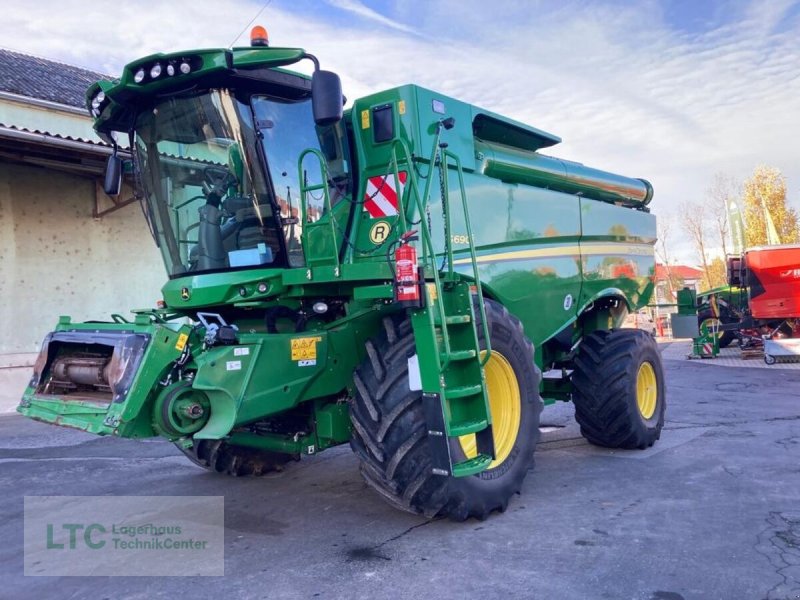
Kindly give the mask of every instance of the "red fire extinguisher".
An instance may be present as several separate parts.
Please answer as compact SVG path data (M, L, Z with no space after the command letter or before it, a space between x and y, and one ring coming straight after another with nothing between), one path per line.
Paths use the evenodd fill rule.
M395 301L406 307L412 308L421 306L421 296L419 272L416 249L409 242L418 239L415 235L416 231L411 231L400 237L399 245L395 251L395 263L396 267L394 284L395 292Z

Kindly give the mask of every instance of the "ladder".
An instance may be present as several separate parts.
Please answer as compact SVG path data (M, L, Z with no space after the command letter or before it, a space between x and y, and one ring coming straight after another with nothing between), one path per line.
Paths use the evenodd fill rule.
M444 221L444 251L436 251L429 231L424 225L419 228L422 245L421 263L426 280L426 301L423 308L411 310L411 320L415 338L429 442L432 453L432 471L435 475L461 477L468 476L484 471L495 457L491 419L483 368L491 354L489 335L461 165L458 156L447 150L447 144L440 142L442 130L453 127L452 118L438 121L429 163L430 171L422 195L417 185L409 149L404 140L397 139L393 142L391 167L395 178L395 189L399 189L399 164L402 160L409 168L409 200L414 202L418 217L422 219L430 197L433 170L438 168ZM449 165L451 161L458 179L460 196L469 244L473 278L471 282L454 271L450 222ZM460 450L457 438L475 433L478 453L469 458ZM402 231L408 231L406 216L407 208L401 200L399 213ZM486 349L480 350L476 316L479 320ZM442 257L447 265L440 269L436 263ZM478 301L473 304L473 289Z
M407 183L408 201L398 198L400 232L409 233L408 210L415 209L420 219L425 215L431 192L434 169L438 169L444 220L444 248L437 251L427 227L420 226L421 252L420 261L426 282L425 289L426 301L423 308L411 310L411 321L415 338L429 442L432 453L432 471L435 475L461 477L476 474L488 468L495 456L491 419L483 368L491 354L489 335L460 159L441 142L442 129L451 129L455 121L451 118L437 122L429 163L429 175L423 192L419 191L412 155L406 142L395 138L391 148L390 175L394 177L395 189L400 189L400 164L406 164L409 171ZM316 264L333 264L335 277L340 278L339 233L334 221L328 187L326 161L318 149L307 149L299 157L301 215L307 215L307 194L321 191L324 209L331 219L303 223L304 248L309 246L312 236L317 253ZM457 177L472 266L472 282L455 272L450 227L450 199L449 186L450 162ZM309 184L304 180L302 166L307 155L313 155L321 165L322 181L318 184ZM459 451L458 437L471 434L476 436L477 455L470 457ZM480 350L477 323L479 319L486 349ZM437 259L443 259L447 267L437 268ZM477 301L473 304L473 291Z

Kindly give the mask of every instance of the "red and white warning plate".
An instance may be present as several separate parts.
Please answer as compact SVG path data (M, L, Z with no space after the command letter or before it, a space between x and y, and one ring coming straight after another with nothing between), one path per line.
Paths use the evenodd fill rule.
M392 217L398 214L398 197L402 198L403 193L407 179L407 171L400 171L398 175L400 186L399 192L395 188L395 179L394 174L390 173L385 175L375 176L368 178L364 199L364 208L372 218Z

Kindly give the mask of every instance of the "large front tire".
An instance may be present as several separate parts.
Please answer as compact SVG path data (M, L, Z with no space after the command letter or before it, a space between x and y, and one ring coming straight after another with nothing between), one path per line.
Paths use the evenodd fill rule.
M410 321L401 314L383 320L383 331L366 345L367 357L354 374L356 392L351 407L352 430L351 447L359 458L361 472L366 482L392 505L407 511L432 517L439 515L462 521L470 517L482 519L495 510L504 511L513 493L519 493L523 480L533 464L533 454L539 435L539 416L542 406L539 394L540 373L534 362L533 347L524 335L520 322L497 303L487 300L485 304L493 356L486 367L488 388L493 419L497 459L486 471L470 477L457 478L432 475L431 458L421 392L409 390L408 360L416 351ZM474 453L472 436L451 440L451 452L456 462ZM501 414L494 414L502 406L506 407Z
M643 449L651 446L659 439L664 422L666 403L663 369L657 344L651 336L639 330L621 329L617 330L593 332L582 341L575 361L572 377L575 414L583 436L594 445L612 448Z

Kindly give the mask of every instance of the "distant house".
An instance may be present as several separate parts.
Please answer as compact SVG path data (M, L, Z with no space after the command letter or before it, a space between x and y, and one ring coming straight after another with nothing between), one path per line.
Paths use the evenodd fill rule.
M113 150L94 134L83 94L92 82L109 76L61 63L0 49L0 298L0 314L4 335L0 337L0 412L14 406L19 398L45 333L53 328L62 313L78 319L108 319L110 314L132 308L154 306L165 278L162 265L129 185L118 199L107 198L102 189L103 166Z
M697 292L700 290L700 286L703 276L703 271L697 268L685 265L673 264L675 265L666 265L658 263L656 266L656 302L660 304L671 304L677 302L677 290L683 287L688 287ZM672 309L665 312L674 312Z

